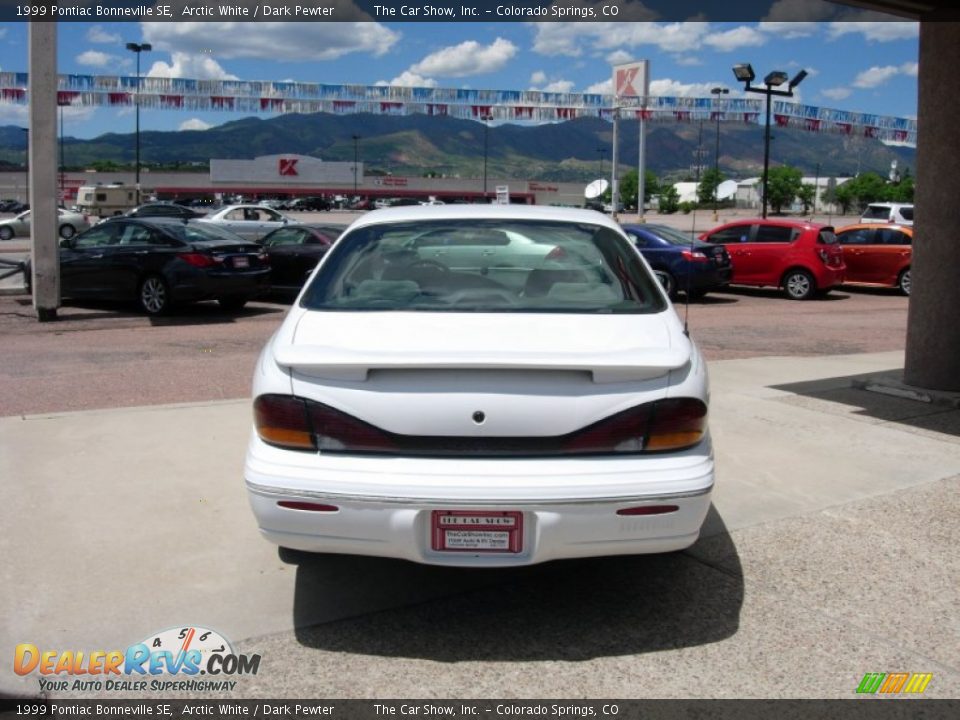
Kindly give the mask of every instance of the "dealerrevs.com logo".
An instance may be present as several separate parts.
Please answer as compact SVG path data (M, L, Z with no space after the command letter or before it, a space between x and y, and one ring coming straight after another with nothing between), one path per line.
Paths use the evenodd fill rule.
M237 654L226 638L214 630L194 626L168 629L150 636L141 642L130 645L126 650L95 651L43 649L29 642L16 645L14 656L14 672L21 676L37 674L41 692L87 691L131 692L156 691L232 691L238 683L232 677L257 674L261 658L259 654Z

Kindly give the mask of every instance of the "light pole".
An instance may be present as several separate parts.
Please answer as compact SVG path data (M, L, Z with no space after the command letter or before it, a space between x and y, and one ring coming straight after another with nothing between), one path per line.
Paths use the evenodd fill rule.
M793 91L807 75L806 70L800 70L789 82L787 90L776 90L775 88L787 82L788 76L784 71L771 71L764 79L764 87L754 87L750 84L756 77L752 66L748 63L733 66L733 71L737 80L745 83L744 91L762 94L766 95L766 109L764 155L764 168L762 180L763 209L762 217L767 218L768 196L768 180L770 133L771 104L772 96L793 97Z
M351 136L354 144L354 163L353 167L354 183L354 195L357 196L358 192L358 174L359 152L359 141L362 136L355 134Z
M604 171L603 167L604 161L604 156L606 148L600 145L597 149L600 157L600 168L599 177L603 179Z
M69 105L69 101L63 100L58 101L60 117L59 158L59 183L60 205L63 206L65 198L65 165L64 142L64 106Z
M715 87L710 90L712 95L716 96L716 101L717 109L715 110L716 124L716 131L714 179L715 183L714 192L714 206L713 221L718 222L718 194L720 178L719 173L720 124L720 118L719 101L721 96L729 93L729 89L720 87Z
M136 118L135 123L135 152L136 154L135 167L136 204L140 205L140 95L140 88L141 84L140 69L140 55L142 51L152 51L152 45L148 43L127 43L125 48L136 54L136 78L135 111Z
M484 151L483 174L483 201L485 204L487 200L488 184L488 138L489 122L493 120L492 114L483 114L480 118L484 125Z
M30 190L29 167L29 128L20 128L24 132L25 152L25 159L24 163L25 175L25 204L29 206L30 204Z

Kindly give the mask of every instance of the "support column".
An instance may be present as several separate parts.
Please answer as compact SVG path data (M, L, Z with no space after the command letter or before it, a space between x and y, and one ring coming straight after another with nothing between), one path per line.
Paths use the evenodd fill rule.
M960 304L960 175L957 171L955 149L960 146L960 74L960 22L920 21L920 36L918 127L915 209L916 237L911 268L912 288L908 316L904 380L907 384L927 389L960 391L960 325L957 308Z
M29 152L32 255L32 283L34 307L41 322L55 319L60 302L57 172L57 73L56 50L57 22L30 22L28 31L29 43Z

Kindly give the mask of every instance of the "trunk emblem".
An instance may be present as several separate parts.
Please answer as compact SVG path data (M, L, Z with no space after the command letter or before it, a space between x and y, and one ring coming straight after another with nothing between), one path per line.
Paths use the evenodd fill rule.
M475 411L472 416L473 421L477 424L482 424L485 420L486 417L484 412L480 411Z

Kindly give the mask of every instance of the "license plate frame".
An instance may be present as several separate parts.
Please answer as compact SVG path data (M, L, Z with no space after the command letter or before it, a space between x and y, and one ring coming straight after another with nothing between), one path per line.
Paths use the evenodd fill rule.
M522 511L446 510L432 510L431 515L431 547L433 551L447 553L519 554L523 552L524 528L523 515Z
M232 258L232 264L235 269L249 269L250 265L250 261L249 257L245 256L236 256Z

